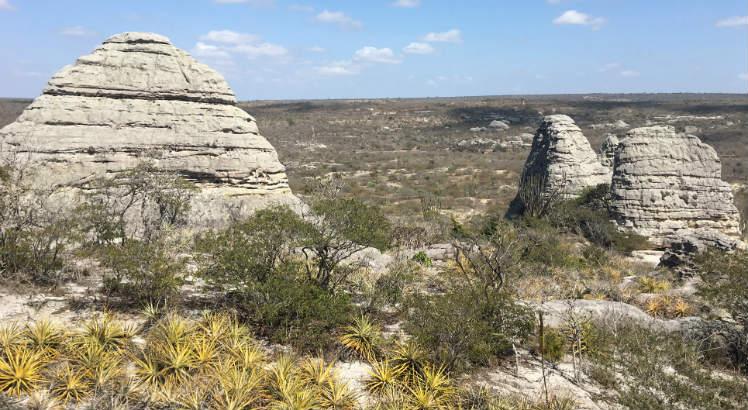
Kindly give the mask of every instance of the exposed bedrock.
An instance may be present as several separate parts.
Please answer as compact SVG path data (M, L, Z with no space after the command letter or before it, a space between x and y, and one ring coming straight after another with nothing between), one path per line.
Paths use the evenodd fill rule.
M98 177L114 175L146 161L163 170L175 172L197 184L201 191L193 200L190 222L198 226L212 226L226 221L229 213L242 215L272 204L298 205L299 201L290 191L285 170L271 144L259 133L256 121L237 106L234 94L220 74L173 46L166 37L147 33L124 33L109 38L90 55L82 57L53 76L43 94L34 101L15 122L0 130L3 156L11 155L32 165L36 184L69 194Z
M610 183L611 170L602 165L597 154L573 119L565 115L551 115L544 118L533 140L531 151L525 163L519 186L519 194L512 203L509 215L517 214L525 208L522 192L538 191L540 196L553 197L564 199L574 198L586 190L597 185Z
M620 227L648 237L656 244L666 245L689 238L711 245L730 247L737 245L740 237L740 215L734 203L730 185L721 179L721 162L715 150L694 136L676 132L672 126L656 126L631 130L620 142L616 151L614 172L612 180L612 213Z

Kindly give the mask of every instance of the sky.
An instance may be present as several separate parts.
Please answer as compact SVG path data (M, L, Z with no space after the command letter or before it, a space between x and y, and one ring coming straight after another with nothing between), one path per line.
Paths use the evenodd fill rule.
M312 0L0 0L0 97L34 97L40 94L49 78L62 67L89 53L110 35L127 31L155 32L169 37L173 43L222 73L241 100L420 97L526 94L701 92L747 93L748 89L748 2L741 0Z

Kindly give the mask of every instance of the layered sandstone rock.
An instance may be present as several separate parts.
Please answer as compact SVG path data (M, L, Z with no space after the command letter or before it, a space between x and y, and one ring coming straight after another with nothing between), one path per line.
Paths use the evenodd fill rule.
M279 161L276 151L260 133L254 119L235 105L235 96L221 75L172 45L166 37L145 33L126 33L110 37L90 55L82 57L73 65L64 68L52 78L41 96L34 101L15 122L0 130L3 155L13 155L34 165L36 183L67 194L86 187L93 179L117 174L147 161L157 168L174 172L196 183L201 192L193 199L191 223L211 226L226 220L229 214L241 215L271 204L299 204L289 188L284 166Z
M565 115L553 115L545 117L533 140L531 151L525 164L520 184L520 190L530 184L542 184L542 189L545 193L553 195L557 194L565 198L575 197L587 189L598 185L610 183L611 171L601 164L597 155L580 129L571 118Z
M600 160L603 166L607 167L612 171L614 167L615 154L617 149L620 142L619 138L613 134L608 134L602 145L600 155Z
M694 136L676 132L672 126L655 126L631 130L621 141L616 153L614 174L612 180L612 199L611 212L621 227L648 237L655 243L666 245L688 238L723 247L735 246L740 236L740 215L733 201L733 195L730 185L721 180L721 162L715 150Z

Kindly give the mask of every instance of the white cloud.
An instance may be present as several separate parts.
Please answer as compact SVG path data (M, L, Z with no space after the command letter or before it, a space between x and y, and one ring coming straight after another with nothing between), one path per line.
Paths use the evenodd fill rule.
M413 42L406 46L402 51L408 54L415 54L424 55L433 54L435 51L434 47L427 43Z
M326 52L326 49L322 47L318 46L314 46L309 48L308 47L307 51L315 53L322 53Z
M364 26L361 22L354 19L342 12L332 12L328 10L324 10L318 14L315 18L318 22L330 24L337 24L340 28L348 30L359 30Z
M269 7L275 5L275 0L214 0L215 3L222 4L247 4L251 6L258 7Z
M606 19L599 17L593 17L587 14L574 10L569 10L553 20L553 23L557 25L579 25L590 26L597 30L606 23Z
M349 76L356 75L360 73L361 67L351 61L336 61L316 68L317 72L323 75L330 76Z
M626 77L630 78L634 77L638 77L640 76L640 72L634 70L630 70L626 69L628 70L623 70L619 73L622 77Z
M420 0L398 0L391 4L395 7L404 8L415 8L420 6Z
M226 59L230 58L230 54L225 50L220 47L214 45L208 44L201 42L197 42L191 53L195 55L195 56L211 58L215 58Z
M462 43L462 34L460 30L456 29L454 29L444 32L432 32L427 34L423 37L423 41L430 42L437 42Z
M744 81L748 81L748 73L742 73L738 75L738 78Z
M288 55L288 51L285 47L278 45L264 42L257 44L245 44L237 46L232 50L235 52L244 55L251 59L254 59L260 57L283 57Z
M96 33L90 30L89 30L82 26L74 26L68 27L62 29L59 33L65 36L78 37L94 36Z
M200 37L202 41L237 45L251 43L258 41L259 37L255 35L236 32L229 30L218 30L216 31L212 31Z
M293 12L311 13L315 10L313 6L302 4L293 4L288 6L288 9Z
M718 21L716 24L717 27L733 27L748 26L748 16L735 16L727 18Z
M279 59L288 56L289 52L286 48L280 45L262 41L260 37L252 34L242 33L229 30L215 30L201 36L192 51L197 56L214 59L229 60L236 56L242 56L246 58L253 59L261 57L266 57Z
M398 64L402 61L398 59L390 48L379 48L368 46L355 51L354 60L359 61L375 63L394 64Z
M0 10L13 10L14 8L10 3L8 0L0 0Z

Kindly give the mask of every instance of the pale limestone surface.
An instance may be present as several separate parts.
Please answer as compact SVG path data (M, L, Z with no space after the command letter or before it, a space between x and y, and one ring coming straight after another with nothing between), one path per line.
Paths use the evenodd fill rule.
M715 150L694 136L676 132L673 126L655 126L631 130L621 141L616 151L614 173L611 186L612 196L611 210L620 227L650 238L652 242L663 245L689 238L721 246L738 241L740 237L740 216L733 200L733 193L730 185L721 179L721 162Z
M602 165L608 168L612 171L614 167L615 153L618 146L620 142L619 138L613 134L608 134L601 147L600 158Z
M597 155L580 129L570 117L565 115L552 115L544 118L534 138L531 150L525 164L520 185L524 184L533 178L538 178L545 182L545 191L549 193L554 192L560 192L563 197L572 198L589 188L610 182L611 171L601 164Z
M114 175L147 160L157 168L175 172L196 184L201 191L193 200L190 221L195 227L220 225L231 216L241 216L273 204L300 205L291 192L285 171L274 148L259 132L255 119L236 106L234 93L220 74L173 46L166 37L148 33L124 33L109 38L91 54L80 58L75 64L64 68L52 78L43 93L23 113L16 122L0 130L1 151L5 157L12 155L31 164L38 184L70 197L98 177Z

